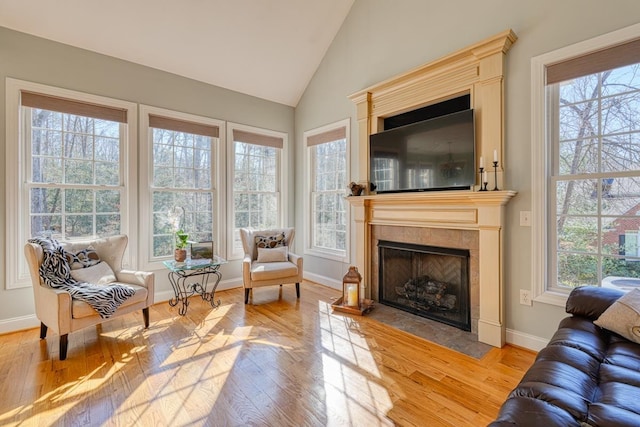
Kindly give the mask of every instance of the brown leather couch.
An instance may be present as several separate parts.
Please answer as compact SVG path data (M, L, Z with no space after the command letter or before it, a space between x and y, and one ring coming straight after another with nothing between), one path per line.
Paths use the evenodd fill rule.
M566 311L573 316L561 320L558 329L546 347L540 351L534 363L504 403L497 418L490 426L570 427L607 426L626 427L640 427L640 345L597 326L593 322L624 293L617 290L597 287L581 287L573 290L567 301Z

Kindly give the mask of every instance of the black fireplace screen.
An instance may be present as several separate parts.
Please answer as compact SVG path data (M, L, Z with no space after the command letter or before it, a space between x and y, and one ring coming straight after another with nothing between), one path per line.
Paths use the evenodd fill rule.
M379 301L384 304L451 325L467 331L471 330L470 314L469 263L469 251L467 250L410 244L380 240L378 244L379 256Z

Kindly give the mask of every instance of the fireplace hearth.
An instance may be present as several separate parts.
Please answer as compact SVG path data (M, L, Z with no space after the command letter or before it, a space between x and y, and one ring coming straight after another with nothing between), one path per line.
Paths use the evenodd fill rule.
M384 304L459 328L466 331L471 331L470 308L469 262L470 258L469 250L421 245L383 240L378 240L379 260L379 301Z

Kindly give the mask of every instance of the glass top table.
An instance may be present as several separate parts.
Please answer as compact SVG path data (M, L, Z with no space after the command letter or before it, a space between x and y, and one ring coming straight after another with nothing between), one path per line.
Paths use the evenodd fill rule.
M179 314L185 316L189 303L188 298L196 293L201 296L203 300L209 302L213 308L217 308L220 304L220 300L215 301L214 297L216 289L222 277L222 275L219 270L222 265L228 262L224 259L215 255L212 259L193 259L183 262L179 262L172 260L163 261L163 265L169 270L168 277L174 291L174 297L169 300L170 306L175 306L179 303L183 304L179 308ZM208 288L212 274L215 276L215 282L209 292Z

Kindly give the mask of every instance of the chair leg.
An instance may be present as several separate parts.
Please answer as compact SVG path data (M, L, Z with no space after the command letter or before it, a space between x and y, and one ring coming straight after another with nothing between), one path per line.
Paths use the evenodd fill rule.
M245 304L248 304L248 300L250 291L250 288L245 288Z
M295 284L296 288L296 293L298 300L300 297L300 284L298 283Z
M149 325L149 307L147 307L142 309L143 317L144 321L144 325L145 329L148 329Z
M60 360L65 360L67 356L68 340L68 334L65 334L60 336L60 342L59 346Z
M46 336L48 329L47 325L41 322L40 333L40 338L42 339L46 338Z

